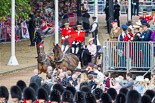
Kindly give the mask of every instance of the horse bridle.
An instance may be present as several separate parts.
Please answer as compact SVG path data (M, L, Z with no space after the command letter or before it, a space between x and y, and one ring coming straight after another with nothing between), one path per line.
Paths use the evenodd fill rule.
M39 54L45 54L45 58L43 60L39 60L39 59L38 57L38 62L45 64L48 64L48 62L46 62L49 56L50 60L50 63L53 63L53 61L49 55L48 55L44 52ZM52 53L51 52L51 54L52 54Z

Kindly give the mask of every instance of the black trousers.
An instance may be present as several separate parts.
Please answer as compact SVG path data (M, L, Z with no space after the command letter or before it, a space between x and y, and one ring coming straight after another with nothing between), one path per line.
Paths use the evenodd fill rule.
M120 23L119 16L114 16L114 20L117 20L117 23L120 28Z
M29 45L35 46L34 37L34 31L29 31L30 40L31 44Z
M96 46L97 44L97 34L93 32L92 33L92 37L95 39L93 41Z
M139 14L139 5L134 5L134 9L133 14L134 16L137 9L137 17Z

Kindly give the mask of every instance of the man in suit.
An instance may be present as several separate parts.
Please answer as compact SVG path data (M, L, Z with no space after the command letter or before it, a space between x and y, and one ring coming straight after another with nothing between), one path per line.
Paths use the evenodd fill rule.
M109 22L109 4L108 0L106 0L106 6L104 10L106 15L106 19L107 29L108 35L110 33Z
M38 69L35 69L34 72L35 75L32 77L31 77L30 82L31 83L29 84L34 83L38 84L38 86L41 86L42 77L38 76Z
M131 73L127 73L129 74L126 74L127 83L125 84L121 83L123 82L119 83L122 87L123 88L127 88L129 90L127 91L133 90L133 88L134 82L132 78L132 74Z
M119 18L120 14L120 5L119 5L117 0L115 1L114 10L114 20L117 20L118 26L119 28L120 26L120 22Z

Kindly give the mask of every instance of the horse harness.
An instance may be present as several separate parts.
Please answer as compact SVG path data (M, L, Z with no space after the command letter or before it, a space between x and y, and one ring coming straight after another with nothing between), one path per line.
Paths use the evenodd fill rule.
M64 61L68 63L68 65L74 67L72 68L77 68L73 65L72 65L70 60L67 56L66 54L63 54L62 58L59 60L54 60L54 62L58 64L58 68L60 68L60 64ZM67 60L65 58L66 56Z

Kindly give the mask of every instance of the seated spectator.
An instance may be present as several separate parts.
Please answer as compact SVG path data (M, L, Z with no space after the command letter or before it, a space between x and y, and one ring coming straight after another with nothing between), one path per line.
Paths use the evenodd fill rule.
M30 83L35 83L39 86L41 86L42 76L41 78L38 74L38 69L35 69L34 72L35 75L32 77L31 76Z

